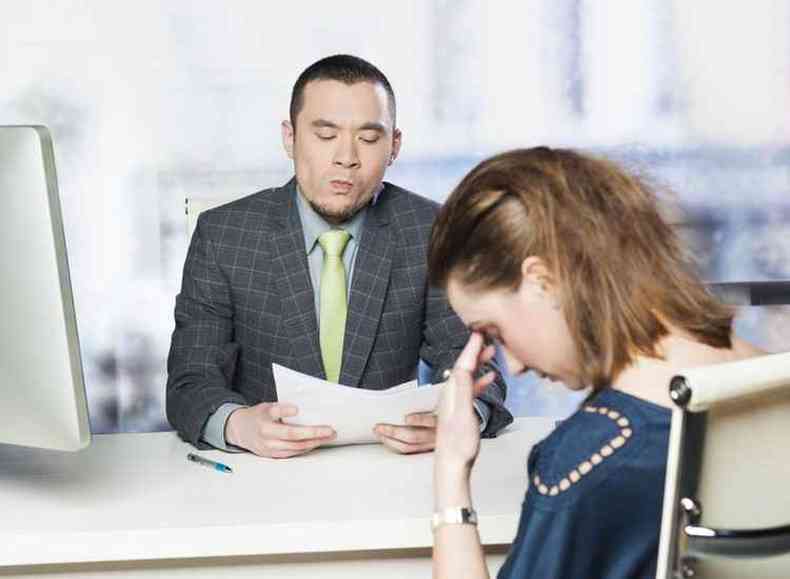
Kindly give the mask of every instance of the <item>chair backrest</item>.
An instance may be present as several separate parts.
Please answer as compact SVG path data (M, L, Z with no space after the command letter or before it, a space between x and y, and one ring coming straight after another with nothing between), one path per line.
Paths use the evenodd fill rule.
M673 379L669 390L675 403L670 438L657 578L695 577L738 578L790 578L790 352L688 370Z
M187 239L191 239L193 233L197 224L197 220L200 213L208 209L219 206L232 201L240 197L226 197L222 198L185 198L186 227Z

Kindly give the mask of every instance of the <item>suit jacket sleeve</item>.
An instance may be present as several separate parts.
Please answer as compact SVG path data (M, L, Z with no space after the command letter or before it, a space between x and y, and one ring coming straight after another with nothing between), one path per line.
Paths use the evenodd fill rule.
M444 291L431 287L427 295L423 345L419 356L433 368L433 383L444 382L443 374L446 369L451 368L469 338L469 331L450 307ZM498 377L478 398L490 408L490 415L486 428L482 433L483 437L492 437L513 421L513 417L504 404L506 393L506 385L502 377Z
M233 333L233 311L229 282L217 264L215 247L206 234L205 221L201 218L193 235L185 262L181 293L176 297L175 312L175 325L168 360L168 373L166 407L168 420L181 437L200 448L209 448L200 438L208 417L226 402L247 405L245 398L230 388L238 352Z

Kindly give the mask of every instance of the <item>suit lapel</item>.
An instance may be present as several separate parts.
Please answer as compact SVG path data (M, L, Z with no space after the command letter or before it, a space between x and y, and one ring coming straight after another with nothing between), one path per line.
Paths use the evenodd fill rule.
M277 273L277 286L281 297L283 328L290 343L294 369L321 378L326 378L320 351L318 328L316 317L314 295L309 273L302 225L299 216L295 197L296 193L295 178L288 183L276 192L280 197L274 205L275 208L272 217L275 232L273 242L274 251L273 264Z
M393 251L387 204L386 191L382 191L379 201L370 208L363 230L355 261L352 284L348 308L343 350L343 359L339 383L351 386L359 385L375 340L390 279Z

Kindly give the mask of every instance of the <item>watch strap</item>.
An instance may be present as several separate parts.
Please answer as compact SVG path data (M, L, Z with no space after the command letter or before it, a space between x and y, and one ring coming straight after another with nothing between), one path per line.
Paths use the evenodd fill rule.
M432 519L432 530L435 531L440 527L446 525L455 525L460 524L477 525L478 519L476 511L470 507L450 507L434 513Z

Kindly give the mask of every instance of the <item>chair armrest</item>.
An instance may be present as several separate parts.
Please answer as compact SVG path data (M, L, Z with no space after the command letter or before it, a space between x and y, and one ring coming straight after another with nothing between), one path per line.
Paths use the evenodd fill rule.
M760 529L736 530L713 529L694 525L686 525L684 530L688 543L688 554L692 556L718 556L738 558L766 557L790 553L790 525Z

